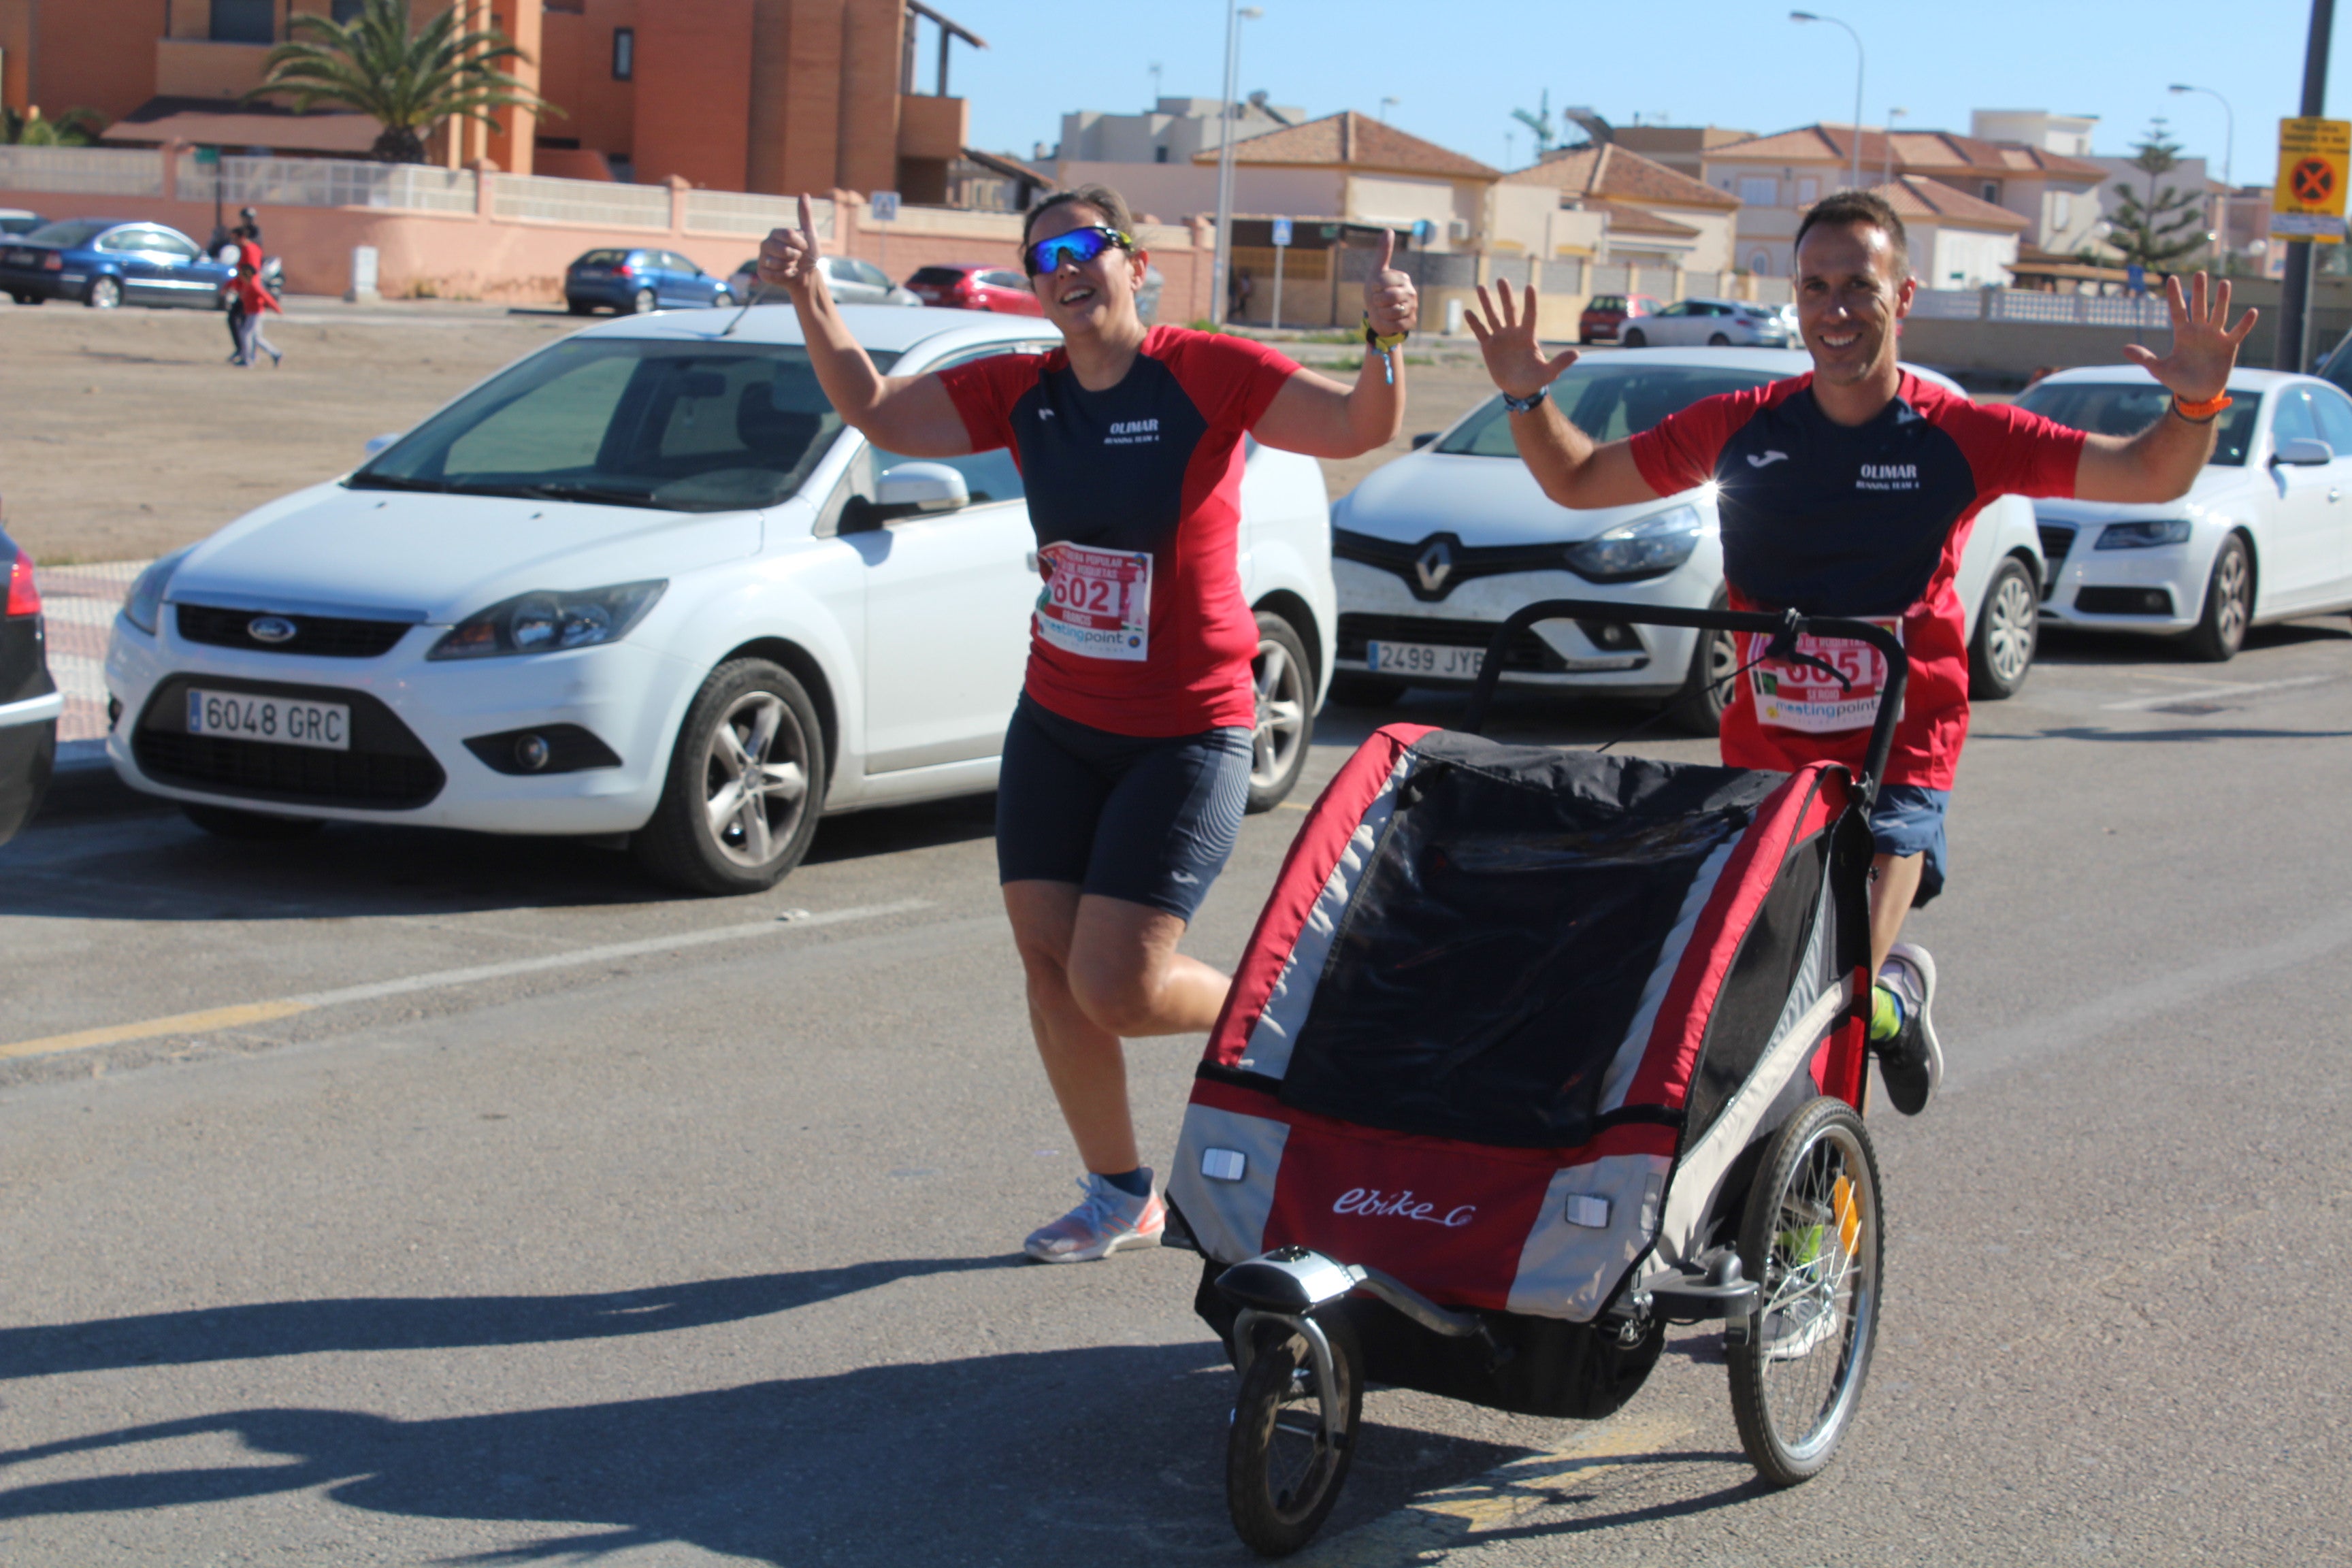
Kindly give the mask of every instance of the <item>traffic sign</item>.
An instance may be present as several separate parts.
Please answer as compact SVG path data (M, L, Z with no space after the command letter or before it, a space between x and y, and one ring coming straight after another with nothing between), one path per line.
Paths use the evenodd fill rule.
M873 192L870 205L870 218L877 222L893 222L899 216L901 194L894 190Z
M2280 150L2270 230L2275 237L2324 243L2344 242L2347 186L2352 183L2352 121L2305 118L2281 120Z
M1276 247L1288 247L1293 242L1293 228L1292 220L1286 217L1272 219L1272 245Z

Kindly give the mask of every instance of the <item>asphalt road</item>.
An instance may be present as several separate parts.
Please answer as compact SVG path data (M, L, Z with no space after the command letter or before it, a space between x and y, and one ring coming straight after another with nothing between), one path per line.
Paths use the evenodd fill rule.
M340 827L297 847L224 845L163 814L68 816L0 852L0 1556L9 1565L211 1563L1105 1563L1241 1561L1221 1496L1229 1373L1189 1309L1197 1262L1171 1251L1062 1269L1018 1262L1019 1237L1068 1203L1076 1165L1031 1055L982 801L837 820L803 868L771 896L719 902L661 899L616 854L571 846ZM1626 1412L1600 1425L1502 1416L1414 1394L1375 1390L1348 1493L1307 1563L2342 1563L2352 1552L2352 1339L2333 1279L2352 1265L2352 1148L2344 1138L2352 777L2352 630L2340 619L2264 632L2227 668L2094 643L2053 648L2021 699L1980 709L1954 808L1954 889L1912 928L1938 955L1952 1081L1924 1119L1874 1112L1890 1207L1885 1328L1859 1418L1832 1468L1802 1489L1766 1491L1738 1452L1716 1337L1685 1331ZM1188 946L1230 963L1300 816L1255 817ZM1198 1041L1137 1047L1134 1089L1151 1146L1171 1142ZM1504 732L1567 742L1606 736L1616 712L1516 703ZM1327 713L1311 780L1326 778L1376 716ZM1399 714L1442 723L1454 708L1430 698Z

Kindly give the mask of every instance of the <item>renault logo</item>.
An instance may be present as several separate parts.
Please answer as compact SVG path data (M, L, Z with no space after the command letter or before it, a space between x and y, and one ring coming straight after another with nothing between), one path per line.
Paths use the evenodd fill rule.
M258 642L274 645L284 643L295 637L298 629L294 623L286 617L278 616L260 616L249 621L246 629L252 639Z
M1447 542L1442 539L1431 542L1417 558L1414 564L1418 581L1424 593L1434 595L1441 593L1454 568L1453 552Z

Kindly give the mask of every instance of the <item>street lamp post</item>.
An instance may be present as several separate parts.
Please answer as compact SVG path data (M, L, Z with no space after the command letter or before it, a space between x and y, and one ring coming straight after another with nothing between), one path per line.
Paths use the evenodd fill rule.
M2192 93L2213 97L2223 108L2225 118L2224 196L2222 200L2220 250L2225 271L2230 249L2231 205L2235 190L2232 173L2234 141L2234 114L2229 100L2214 89L2186 84L2170 84L2168 91L2176 95Z
M1218 169L1216 240L1213 270L1212 320L1221 326L1227 321L1232 259L1231 231L1233 218L1234 139L1241 22L1263 17L1264 11L1258 6L1236 6L1229 0L1222 128Z
M1887 125L1883 140L1883 151L1882 184L1890 184L1892 177L1892 137L1895 121L1907 117L1907 109L1895 107L1887 110Z
M1860 137L1863 109L1864 57L1863 45L1858 34L1850 25L1837 18L1793 9L1790 14L1790 21L1801 24L1825 22L1843 28L1853 42L1857 52L1857 68L1853 136L1851 188L1860 190Z

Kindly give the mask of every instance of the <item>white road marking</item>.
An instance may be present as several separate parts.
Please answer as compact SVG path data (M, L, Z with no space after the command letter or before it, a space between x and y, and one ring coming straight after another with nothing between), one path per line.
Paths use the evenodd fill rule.
M2202 689L2126 700L2102 704L2102 710L2117 711L2145 710L2174 704L2195 701L2201 697L2230 698L2335 682L2347 678L2338 674L2320 674L2256 683L2205 682Z

